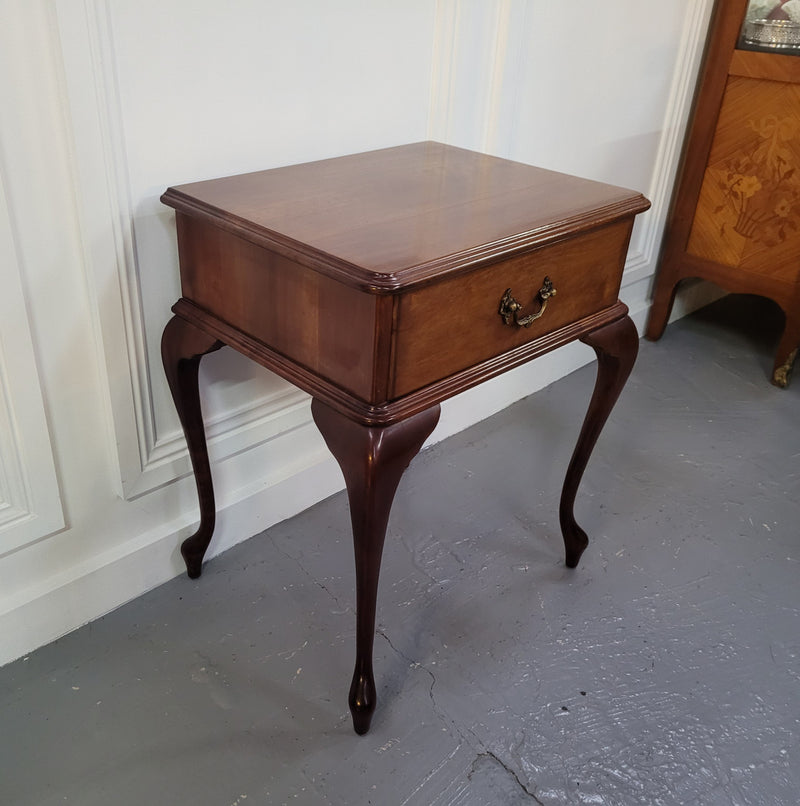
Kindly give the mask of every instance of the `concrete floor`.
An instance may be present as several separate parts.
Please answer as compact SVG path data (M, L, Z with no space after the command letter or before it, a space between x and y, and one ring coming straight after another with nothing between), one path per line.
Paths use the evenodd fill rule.
M564 569L557 517L559 486L593 383L592 365L417 457L401 486L392 516L383 567L375 655L380 704L368 736L353 734L345 704L354 646L353 575L346 501L340 494L214 559L198 581L179 578L90 625L0 671L0 804L40 806L68 803L89 806L306 804L436 806L474 804L798 804L800 797L800 376L787 391L767 383L780 316L771 302L732 296L672 326L659 344L643 343L638 363L596 451L579 494L577 514L592 540L577 572Z

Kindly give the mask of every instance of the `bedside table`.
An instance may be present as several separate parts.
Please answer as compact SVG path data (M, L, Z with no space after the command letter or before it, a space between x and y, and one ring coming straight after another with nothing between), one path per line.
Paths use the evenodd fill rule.
M227 344L311 394L313 418L342 470L348 492L355 550L357 613L356 664L348 699L356 733L367 732L377 702L372 663L378 577L389 511L401 476L437 423L441 401L577 338L592 346L598 357L598 379L562 490L560 517L568 566L575 567L589 540L572 515L576 491L596 440L632 368L638 349L637 332L617 296L635 215L650 206L639 193L432 142L426 142L169 188L161 200L176 210L182 293L161 340L164 368L188 443L200 500L200 527L181 547L190 577L197 577L215 525L215 504L198 390L198 366L203 355Z

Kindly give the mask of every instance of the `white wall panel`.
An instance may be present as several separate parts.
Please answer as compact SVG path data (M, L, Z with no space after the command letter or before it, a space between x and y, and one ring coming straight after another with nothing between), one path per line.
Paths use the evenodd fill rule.
M7 356L6 339L0 331L0 556L60 530L65 525L35 365L25 360L33 357L29 344L20 344L20 336L25 331L14 327L14 356L11 361ZM15 322L0 316L6 336ZM9 286L2 277L3 294L8 294Z
M13 142L4 131L0 131L0 557L63 528L64 519L53 454L40 383L37 357L29 321L21 271L23 266L17 244L20 233L16 231L14 214L8 204L4 180L8 160L13 158ZM6 84L13 74L11 67L15 51L0 51L0 73L6 77L2 84L4 107L7 111L18 108L12 87Z

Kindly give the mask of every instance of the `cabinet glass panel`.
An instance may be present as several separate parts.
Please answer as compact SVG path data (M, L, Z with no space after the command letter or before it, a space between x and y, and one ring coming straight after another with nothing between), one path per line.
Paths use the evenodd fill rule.
M746 13L738 46L747 49L796 55L800 55L800 0L750 0Z

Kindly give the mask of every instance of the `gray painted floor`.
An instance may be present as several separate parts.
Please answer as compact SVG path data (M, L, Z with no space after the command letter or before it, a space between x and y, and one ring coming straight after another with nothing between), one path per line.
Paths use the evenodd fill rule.
M361 738L352 733L346 706L354 643L353 575L346 502L340 494L211 561L201 580L179 579L0 671L0 803L18 806L184 804L219 806L270 804L436 804L798 804L800 788L800 377L784 392L767 383L780 315L768 301L733 296L672 326L659 344L643 343L638 364L593 457L579 495L577 514L592 540L577 572L564 569L557 520L559 486L593 383L592 365L417 457L401 486L390 525L382 577L375 656L380 702L371 733Z

